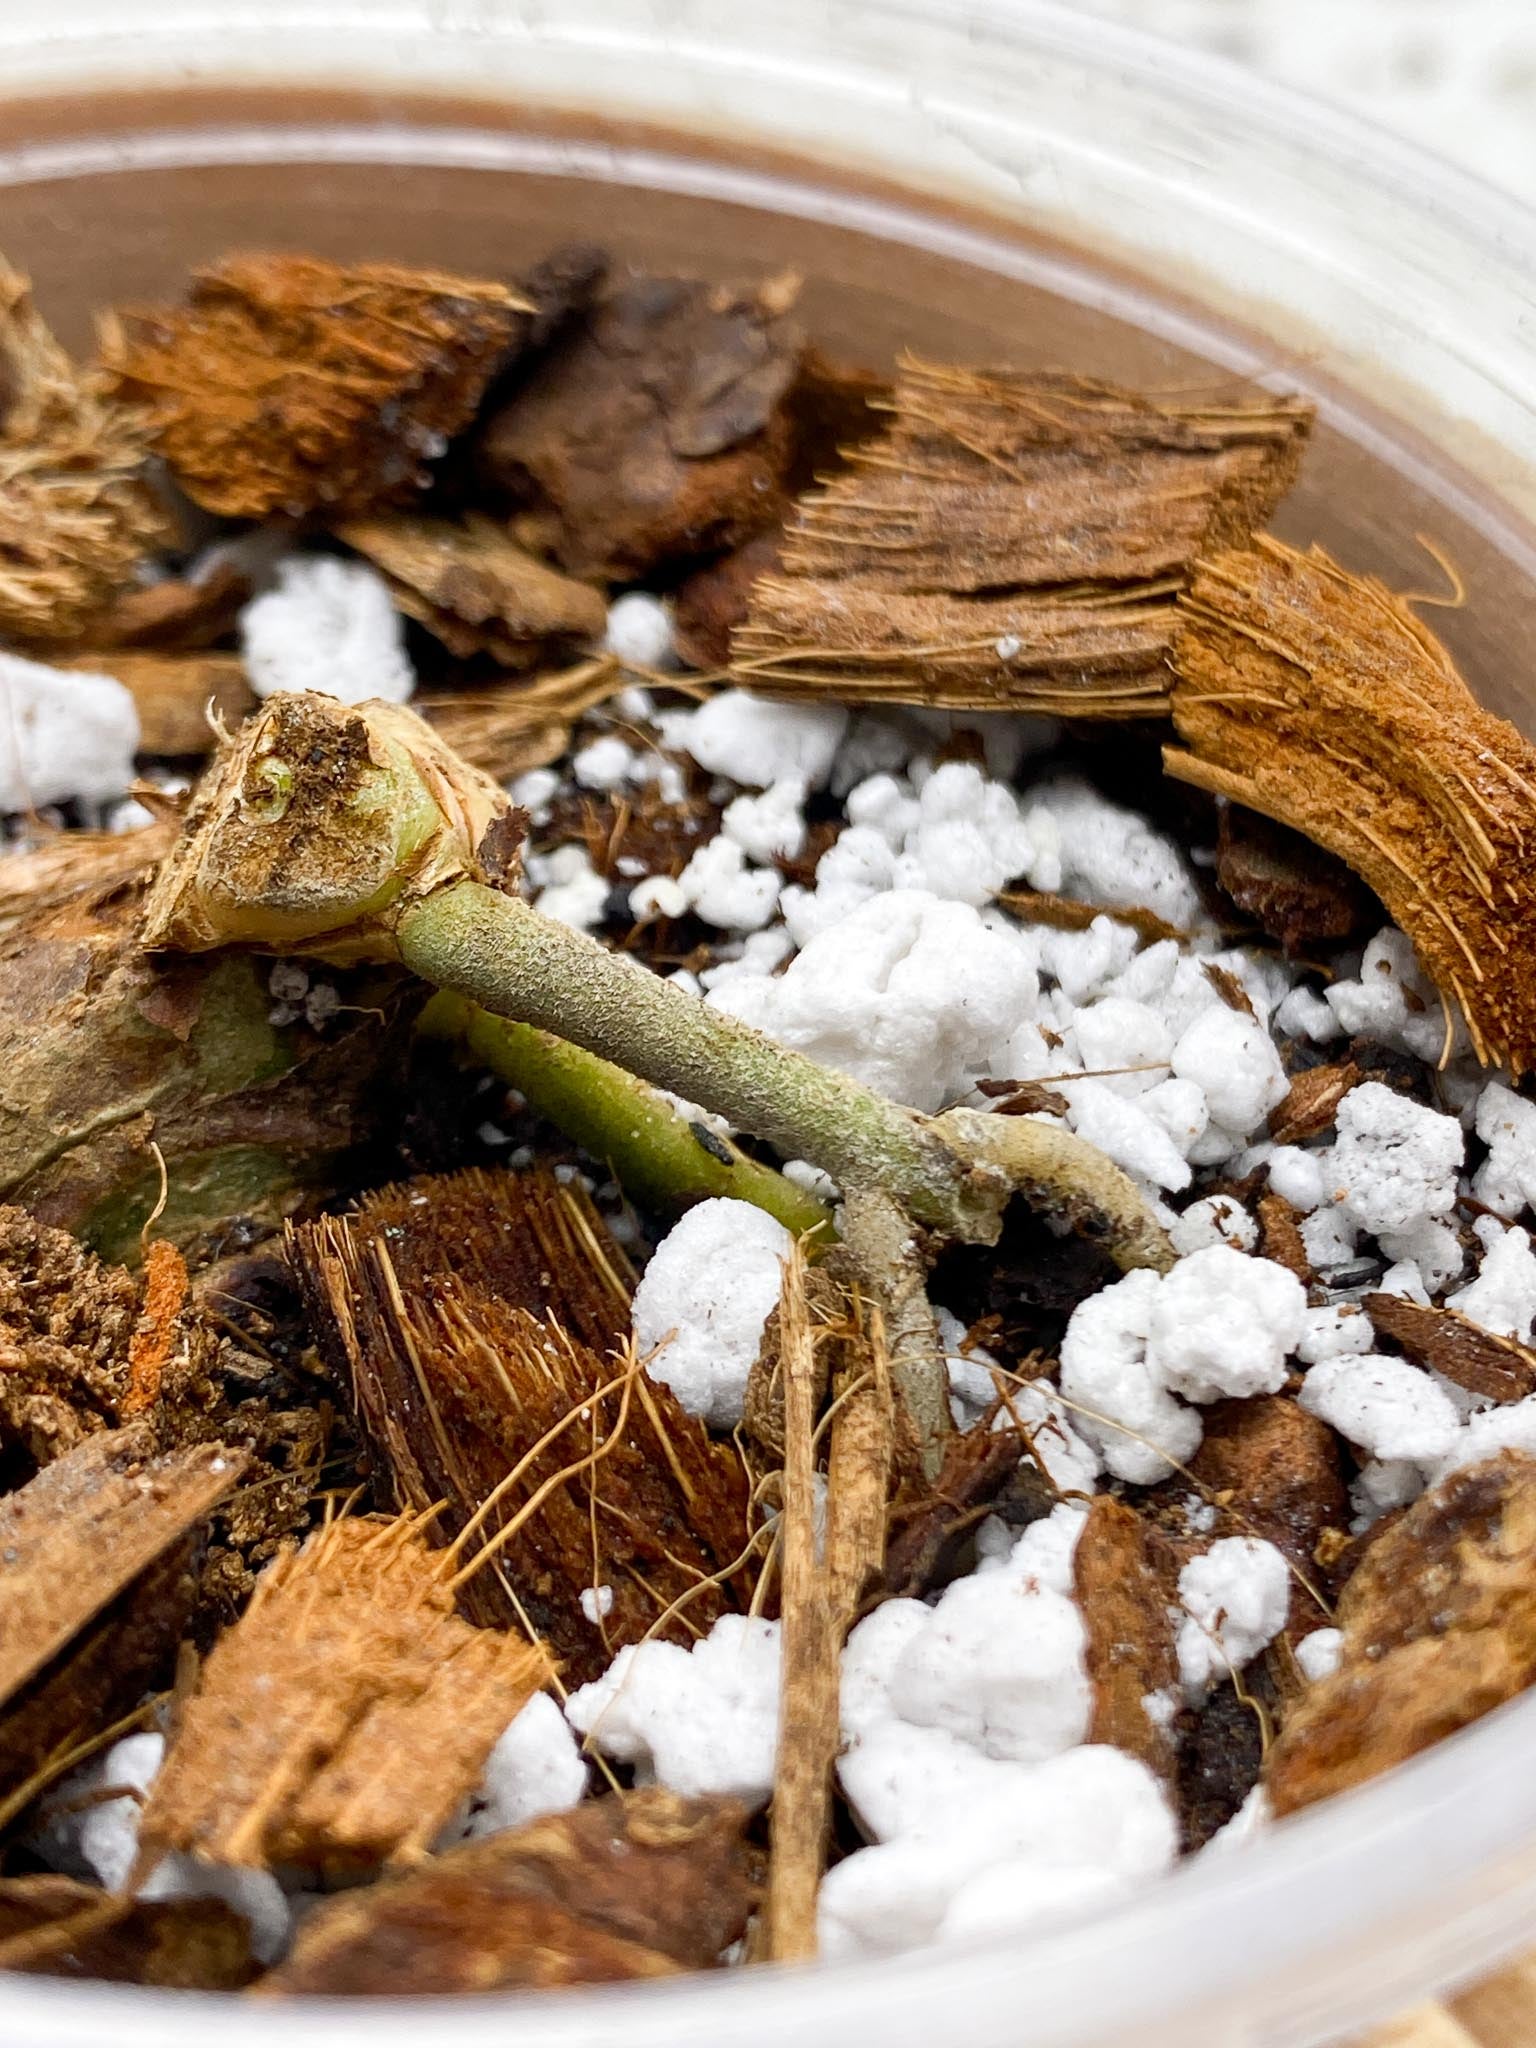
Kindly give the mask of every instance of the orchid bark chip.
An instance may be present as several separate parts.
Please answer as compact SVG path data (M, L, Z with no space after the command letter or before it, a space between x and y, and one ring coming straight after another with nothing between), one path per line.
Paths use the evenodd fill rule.
M495 785L461 760L411 712L377 701L351 708L315 695L278 696L217 757L147 900L142 940L148 949L199 952L229 944L318 957L330 963L392 962L493 1012L556 1034L639 1078L688 1097L790 1155L811 1160L845 1188L878 1188L898 1201L915 1221L960 1241L992 1243L1015 1190L1098 1238L1122 1265L1168 1267L1173 1253L1133 1182L1088 1143L1051 1125L960 1110L925 1118L780 1045L504 893L514 865L515 814Z

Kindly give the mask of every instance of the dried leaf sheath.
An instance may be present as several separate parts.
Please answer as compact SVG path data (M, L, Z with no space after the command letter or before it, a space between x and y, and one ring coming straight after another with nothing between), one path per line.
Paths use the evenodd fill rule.
M519 1709L552 1675L544 1650L526 1639L472 1628L454 1615L448 1558L427 1548L418 1521L371 1517L337 1521L281 1556L263 1575L244 1617L214 1646L146 1807L140 1837L147 1857L177 1849L245 1867L283 1861L346 1870L425 1852L478 1780L489 1751Z
M749 618L732 642L740 676L781 689L836 687L852 695L976 708L1013 703L1101 718L1153 714L1167 706L1162 660L1172 631L1172 600L1196 555L1216 544L1246 540L1292 482L1311 421L1306 406L1261 395L1227 404L1181 405L1058 373L973 372L906 360L885 437L848 452L851 468L802 501L783 548L783 574L757 584Z
M1477 1056L1524 1072L1536 1063L1536 899L1530 860L1536 849L1536 747L1477 703L1445 651L1405 604L1377 582L1350 576L1319 550L1303 555L1265 537L1249 550L1219 554L1201 563L1180 610L1173 717L1187 751L1167 750L1169 772L1293 827L1341 857L1371 886L1409 936L1445 1000L1464 1017Z

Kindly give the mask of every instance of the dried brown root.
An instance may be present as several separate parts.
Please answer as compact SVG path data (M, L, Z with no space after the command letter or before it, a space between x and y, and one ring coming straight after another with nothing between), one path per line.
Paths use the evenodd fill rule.
M1276 1813L1288 1813L1378 1775L1516 1695L1536 1680L1536 1458L1509 1451L1453 1474L1373 1536L1338 1600L1337 1622L1344 1635L1343 1658L1336 1673L1309 1688L1292 1711L1267 1762L1265 1781Z
M747 622L732 636L733 668L741 680L787 691L834 689L855 697L974 707L1013 705L1086 717L1137 717L1166 709L1164 659L1173 629L1173 596L1201 551L1250 537L1292 482L1310 426L1310 409L1296 401L1250 395L1226 404L1178 405L1065 374L954 369L909 358L903 362L884 437L848 451L849 469L800 502L782 547L782 570L757 584Z
M374 564L385 575L398 609L422 623L451 653L462 658L485 653L510 670L530 667L548 645L601 638L607 610L601 592L560 572L520 546L502 528L484 516L469 516L462 522L398 515L344 522L334 529L338 537Z
M0 1878L0 1971L95 1980L177 1990L232 1991L244 1988L258 1972L250 1951L249 1923L222 1899L202 1898L145 1902L106 1893L66 1876L43 1874Z
M641 1368L614 1365L628 1333L631 1269L584 1192L541 1172L524 1176L470 1172L381 1191L352 1216L328 1218L295 1234L291 1251L315 1329L339 1377L350 1383L364 1434L399 1506L422 1512L442 1503L433 1537L453 1543L457 1594L464 1612L487 1625L521 1624L546 1639L571 1684L598 1676L619 1647L654 1632L682 1642L751 1595L750 1577L729 1571L748 1543L748 1482L738 1458ZM612 1588L607 1613L586 1612L581 1595L603 1582Z
M796 1245L785 1262L779 1307L779 1361L783 1392L785 1454L780 1558L782 1673L767 1901L767 1955L777 1961L799 1960L816 1954L816 1904L830 1823L833 1769L839 1740L839 1667L841 1636L829 1594L826 1567L817 1559L815 1480L816 1377L815 1336L806 1295L803 1256Z
M59 346L34 307L28 282L0 259L0 639L40 648L66 645L84 634L118 594L131 586L140 563L174 538L172 524L144 478L147 435L135 411L109 397L99 377L79 371Z
M1446 1004L1448 1022L1459 1013L1480 1061L1507 1063L1517 1075L1536 1063L1536 900L1529 883L1536 833L1536 747L1477 703L1447 654L1405 603L1373 580L1351 577L1318 549L1304 556L1268 538L1251 547L1202 560L1180 607L1173 714L1184 747L1164 754L1169 773L1292 827L1342 859L1371 887L1410 938Z
M1414 1363L1441 1374L1473 1394L1500 1403L1518 1402L1536 1392L1536 1352L1513 1339L1491 1333L1453 1309L1428 1306L1378 1291L1364 1296L1361 1305L1377 1333L1395 1343Z
M686 280L642 277L614 289L483 424L476 447L481 477L497 495L522 510L519 532L578 576L626 582L676 560L693 560L732 547L777 518L793 450L795 429L787 401L803 343L791 315L799 280L784 277L741 288Z
M754 1854L743 1839L747 1813L736 1801L687 1798L656 1788L622 1793L449 1850L418 1870L330 1900L306 1918L290 1957L262 1983L262 1993L408 1995L526 1989L673 1976L686 1969L708 1969L744 1930L757 1893Z
M70 659L60 666L112 676L130 692L140 721L140 751L150 754L187 757L207 754L214 746L219 726L236 727L257 703L240 655L221 652L164 653L137 649L104 649Z
M822 1379L815 1352L834 1333L813 1321L803 1255L797 1244L786 1263L779 1307L779 1365L783 1394L783 1530L780 1556L782 1666L777 1760L771 1814L771 1849L766 1907L766 1954L779 1962L811 1958L817 1951L816 1906L830 1832L833 1770L839 1743L840 1666L843 1643L865 1593L881 1576L893 1458L893 1375L878 1309L865 1319L854 1296L842 1337L840 1368L833 1377L824 1556L817 1558L815 1486L818 1394Z
M927 1256L909 1217L895 1198L879 1189L853 1188L846 1193L842 1213L846 1257L868 1299L880 1309L893 1387L910 1424L924 1469L930 1478L938 1473L951 1423L947 1369L927 1291Z
M468 422L487 384L526 332L532 304L501 284L385 265L341 266L319 258L293 255L234 256L194 274L184 307L123 308L102 320L101 357L113 390L148 411L155 444L187 494L206 509L232 519L299 514L319 508L360 513L407 498L421 488L425 464Z
M146 1804L140 1833L143 1866L174 1849L242 1867L292 1862L334 1873L366 1869L425 1853L477 1782L492 1746L523 1705L553 1674L542 1648L520 1637L472 1628L454 1614L447 1559L427 1546L418 1520L367 1517L333 1522L297 1549L290 1547L263 1573L246 1614L221 1637L205 1663Z

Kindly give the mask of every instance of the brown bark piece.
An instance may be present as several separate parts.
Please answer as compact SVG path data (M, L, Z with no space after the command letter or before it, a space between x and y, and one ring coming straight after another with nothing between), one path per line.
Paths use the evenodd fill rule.
M1268 1126L1271 1137L1279 1144L1293 1145L1319 1135L1331 1127L1343 1097L1364 1078L1352 1061L1309 1068L1294 1076L1284 1099L1269 1113Z
M1384 921L1381 905L1341 861L1299 833L1239 804L1223 804L1218 821L1216 878L1223 891L1292 957L1337 946L1372 933Z
M327 1901L305 1920L289 1959L264 1981L263 1990L283 1994L421 1995L533 1988L664 1976L711 1966L744 1929L756 1896L753 1858L742 1837L748 1815L736 1801L684 1798L655 1787L592 1800L571 1810L449 1850L415 1872Z
M251 594L249 578L231 561L217 561L196 578L169 576L123 591L91 626L89 647L101 651L147 651L166 655L202 651L234 632L240 610Z
M409 497L421 488L427 464L468 421L490 380L526 332L530 303L498 283L388 265L345 265L299 255L240 255L194 273L185 306L123 308L102 322L101 351L108 377L119 396L147 409L157 448L193 501L226 518L298 515L317 509L362 512Z
M792 446L791 420L785 403L803 344L790 312L799 286L790 278L741 287L663 278L641 278L612 291L484 424L477 444L481 474L504 498L527 508L531 526L565 567L578 576L623 582L667 564L698 559L738 545L777 517Z
M173 526L144 477L148 437L135 413L106 394L99 377L75 368L33 306L28 281L0 261L0 639L40 648L64 646L79 638L133 580L142 562L173 539Z
M677 589L674 607L674 636L679 655L692 668L716 672L729 664L732 632L748 618L752 591L759 577L775 575L781 569L783 536L777 528L757 533L738 548L693 572Z
M494 1489L515 1472L468 1540L484 1562L459 1587L464 1613L491 1626L523 1621L549 1643L570 1684L599 1675L620 1645L640 1640L685 1592L688 1618L674 1617L661 1633L684 1642L751 1592L742 1568L719 1580L747 1546L747 1476L732 1446L715 1443L665 1385L613 1358L627 1340L632 1272L588 1198L543 1172L524 1176L472 1171L380 1191L351 1218L328 1218L295 1234L292 1251L312 1323L337 1375L351 1382L363 1432L400 1505L422 1511L446 1503L433 1526L434 1541L460 1537ZM615 1595L607 1615L589 1621L579 1598L599 1577Z
M346 521L334 529L338 537L374 564L386 577L398 609L422 623L451 653L463 659L485 653L507 668L529 667L550 643L601 638L606 620L606 605L599 591L559 572L517 544L503 529L484 517L470 516L461 522L397 515L393 517Z
M167 1549L195 1527L234 1488L246 1466L245 1454L211 1443L156 1457L145 1429L98 1432L52 1463L19 1491L0 1498L0 1607L5 1619L0 1641L0 1700L8 1699L45 1669L101 1610Z
M138 1290L127 1273L100 1265L71 1235L40 1224L24 1209L0 1206L0 1450L19 1449L39 1467L115 1421L127 1378L127 1350L138 1311Z
M55 1977L89 1979L177 1990L232 1991L245 1987L258 1972L250 1951L248 1922L221 1899L205 1898L144 1902L109 1894L65 1876L42 1874L0 1879L0 1970Z
M1074 1593L1086 1631L1085 1664L1094 1699L1087 1741L1115 1745L1140 1759L1171 1789L1177 1772L1172 1728L1147 1712L1147 1696L1168 1693L1177 1685L1178 1669L1171 1612L1172 1559L1158 1557L1156 1533L1129 1507L1104 1495L1094 1497L1074 1557Z
M1392 1340L1416 1364L1437 1371L1472 1393L1502 1403L1519 1401L1536 1392L1536 1352L1514 1340L1488 1332L1455 1310L1426 1306L1380 1292L1365 1296L1362 1305L1378 1333Z
M1223 1534L1253 1534L1274 1543L1301 1579L1321 1588L1321 1576L1313 1560L1326 1531L1347 1528L1349 1505L1337 1439L1328 1427L1285 1396L1216 1401L1202 1411L1206 1431L1191 1465L1192 1475L1227 1513ZM1327 1610L1298 1580L1293 1580L1288 1629L1297 1636L1329 1622Z
M230 727L238 725L258 702L239 654L219 652L166 653L137 649L101 649L60 664L67 668L112 676L131 693L140 720L140 753L171 756L203 755L212 749L216 736L213 720Z
M477 1781L494 1741L552 1672L541 1648L521 1638L473 1629L454 1614L447 1558L429 1550L416 1523L369 1517L338 1521L280 1556L259 1579L250 1606L209 1655L145 1807L140 1838L148 1855L175 1849L243 1867L290 1861L341 1873L424 1852Z
M956 1550L970 1537L1030 1454L1026 1437L1016 1428L993 1429L986 1419L966 1431L950 1433L945 1442L943 1464L933 1480L899 1502L892 1512L883 1591L890 1597L923 1597L948 1577Z
M1147 583L1182 574L1201 549L1247 535L1268 516L1294 477L1310 426L1310 409L1298 401L1257 395L1225 406L1182 405L1061 372L970 371L907 358L897 382L891 426L872 465L860 461L801 508L785 553L792 574L860 579L891 590L977 592L1005 588Z
M1266 1782L1277 1814L1293 1811L1385 1770L1514 1696L1536 1679L1536 1460L1520 1452L1508 1452L1449 1476L1375 1536L1340 1594L1337 1621L1344 1634L1343 1659L1335 1674L1308 1689L1292 1711L1267 1763Z
M1202 560L1180 607L1173 714L1183 747L1164 754L1169 773L1288 824L1345 861L1372 888L1410 938L1447 1005L1447 1023L1459 1011L1480 1060L1508 1064L1517 1076L1536 1062L1536 898L1530 882L1529 836L1536 823L1536 747L1477 702L1445 652L1406 603L1370 580L1351 577L1319 550L1304 556L1265 537L1247 549Z
M854 697L980 707L1017 703L1097 718L1155 714L1167 706L1165 656L1175 624L1171 598L1202 549L1251 534L1292 481L1310 425L1310 410L1296 401L1249 397L1218 406L1178 405L1065 374L959 370L909 358L902 365L886 435L849 453L850 469L800 501L783 546L782 573L758 584L749 618L732 639L738 677L782 689L840 689Z
M1282 1196L1272 1191L1261 1196L1255 1208L1259 1227L1259 1254L1286 1268L1306 1286L1311 1286L1314 1276L1300 1228L1300 1212Z
M168 1683L198 1597L202 1547L199 1533L180 1539L151 1564L0 1710L0 1796L15 1797L45 1765L132 1711L157 1687Z

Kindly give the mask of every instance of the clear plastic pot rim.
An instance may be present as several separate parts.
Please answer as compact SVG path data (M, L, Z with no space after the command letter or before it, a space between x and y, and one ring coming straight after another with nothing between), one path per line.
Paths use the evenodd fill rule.
M624 181L710 179L698 189L812 213L817 163L1030 228L1178 285L1198 305L1325 362L1329 376L1455 456L1477 481L1472 514L1536 570L1522 527L1536 512L1536 222L1515 200L1325 107L1222 65L1059 9L993 0L787 0L750 12L732 0L6 0L0 23L0 100L169 84L358 86L604 112L669 130L733 136L811 166L804 180L624 144L564 143L568 169ZM311 2048L350 2028L389 2048L435 2043L646 2048L871 2038L890 2048L1108 2043L1134 2028L1141 2048L1235 2038L1293 2048L1341 2034L1483 1968L1529 1937L1536 1900L1536 1698L1515 1702L1386 1778L1278 1827L1246 1850L1197 1859L1119 1909L1055 1933L841 1965L538 1996L429 2002L241 2001L12 1977L0 1989L0 2041L12 2048L159 2048L215 2032L229 2043ZM515 134L402 120L363 127L168 127L0 144L0 185L150 164L340 158L517 167ZM1004 263L1005 239L877 197L858 225L892 238L947 235L953 252Z

